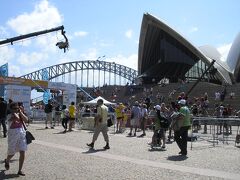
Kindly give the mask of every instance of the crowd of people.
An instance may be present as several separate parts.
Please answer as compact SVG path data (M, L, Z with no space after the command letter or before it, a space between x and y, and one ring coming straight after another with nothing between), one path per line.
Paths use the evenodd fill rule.
M70 132L72 131L78 118L85 117L94 116L94 133L91 142L86 145L92 149L101 131L102 133L106 144L103 149L110 149L107 123L110 113L112 121L116 123L115 133L123 133L126 131L126 127L129 127L128 137L135 136L142 137L146 136L147 130L146 132L147 127L153 131L152 140L149 144L154 148L158 147L166 151L166 142L175 141L180 149L179 155L187 156L187 151L188 131L191 126L191 116L203 116L228 117L240 112L234 111L230 105L225 105L220 101L215 104L214 112L211 114L209 111L209 105L208 94L206 93L201 97L190 101L186 96L184 92L179 94L176 100L164 102L164 98L158 98L159 102L155 103L151 102L151 96L137 100L132 104L124 103L116 103L116 105L105 105L103 100L99 99L96 106L82 105L76 105L74 101L68 106L60 104L50 99L44 107L44 111L46 114L45 129L51 128L52 130L56 126L56 122L61 123L63 128L63 133ZM0 117L4 138L8 137L8 151L6 159L4 161L6 170L8 170L10 166L10 159L18 152L20 153L18 175L24 176L25 175L22 169L25 157L25 152L27 148L26 138L25 137L26 133L23 127L29 120L25 113L22 103L18 103L10 101L7 103L1 96L0 101ZM217 133L221 134L224 127L230 135L232 132L231 126L222 126L220 125ZM193 130L197 131L201 129L201 125L197 123L193 125ZM207 133L207 125L204 125L204 133ZM142 134L137 134L139 129ZM8 122L8 129L6 126L6 122ZM153 95L150 89L150 95ZM156 97L160 97L159 93ZM147 95L147 89L145 92Z

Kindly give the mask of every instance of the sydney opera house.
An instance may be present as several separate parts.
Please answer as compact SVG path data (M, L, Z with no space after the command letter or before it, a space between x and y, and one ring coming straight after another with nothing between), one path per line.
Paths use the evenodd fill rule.
M233 42L226 61L221 61L221 56L217 49L209 45L198 47L195 46L185 38L165 23L150 14L144 14L142 22L140 35L138 57L138 72L143 83L151 83L153 80L157 82L164 78L168 78L170 82L176 82L180 79L182 80L193 81L198 79L206 70L205 74L201 80L213 83L220 84L224 83L229 84L240 82L240 32ZM207 72L207 70L213 61L214 63Z

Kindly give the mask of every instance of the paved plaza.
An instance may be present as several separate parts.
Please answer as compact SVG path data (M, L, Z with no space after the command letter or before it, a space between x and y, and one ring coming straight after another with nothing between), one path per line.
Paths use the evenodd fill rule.
M109 132L111 150L103 150L105 143L101 134L95 145L95 150L90 150L85 144L91 142L93 133L91 131L77 130L63 134L62 126L58 126L53 129L45 129L44 124L38 123L36 124L31 124L28 128L34 135L36 139L33 143L29 145L23 169L27 176L19 178L16 174L18 169L18 154L12 159L9 170L5 171L3 160L6 156L7 148L7 138L0 138L0 158L1 162L0 171L0 179L28 179L32 180L37 179L62 179L66 180L71 179L82 179L87 180L107 179L111 180L116 179L175 179L236 179L240 180L240 148L234 146L234 142L224 143L220 142L214 148L212 143L204 140L199 140L193 143L193 149L190 149L191 143L188 144L188 153L187 157L177 155L179 150L175 142L167 144L167 150L163 151L159 149L155 150L151 150L148 144L151 140L152 132L147 130L147 136L143 138L135 137L127 137L128 130L121 134L114 134L111 128ZM137 135L142 134L139 131Z

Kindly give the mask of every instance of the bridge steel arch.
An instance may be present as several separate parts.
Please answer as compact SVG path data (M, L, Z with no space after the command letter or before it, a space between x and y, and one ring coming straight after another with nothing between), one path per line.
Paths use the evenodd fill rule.
M74 72L87 70L87 71L91 70L95 70L102 71L104 72L104 79L105 77L105 72L106 72L113 73L115 77L114 78L114 83L116 83L116 75L117 75L126 79L130 81L130 82L134 81L137 77L139 73L135 70L131 68L118 64L114 62L109 62L97 60L83 60L85 61L80 61L68 62L51 66L41 69L25 75L19 77L23 78L35 80L43 80L44 72L48 72L48 79L51 80L69 73ZM83 73L80 74L83 76ZM111 78L111 74L110 77L108 78ZM105 83L105 78L104 81ZM87 85L88 87L88 82Z

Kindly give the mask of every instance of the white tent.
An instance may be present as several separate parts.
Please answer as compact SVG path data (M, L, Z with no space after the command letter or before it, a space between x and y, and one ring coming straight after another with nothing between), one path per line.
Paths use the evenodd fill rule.
M83 104L90 105L97 104L97 101L100 99L102 99L104 104L110 105L111 104L116 104L111 102L110 102L103 98L104 97L99 96L98 97L92 100L87 102L83 102Z

